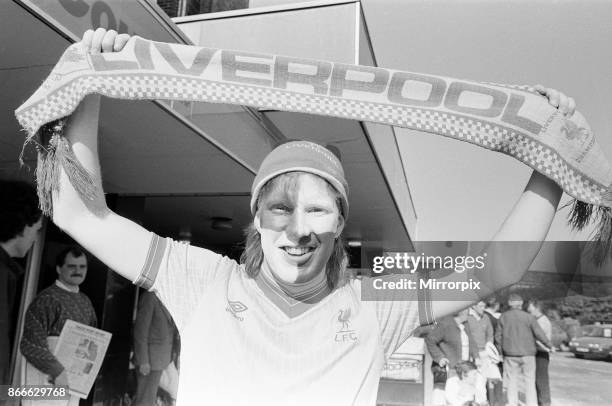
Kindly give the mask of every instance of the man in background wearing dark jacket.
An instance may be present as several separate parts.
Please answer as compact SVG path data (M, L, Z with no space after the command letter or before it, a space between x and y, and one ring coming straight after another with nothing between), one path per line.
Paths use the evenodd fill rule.
M35 242L42 225L41 213L38 207L38 200L35 189L25 182L17 181L0 180L0 385L7 385L11 384L10 367L17 322L18 307L21 297L21 293L18 288L24 272L21 266L13 259L25 257ZM0 405L5 401L0 400Z
M172 361L174 348L176 344L175 340L177 333L172 318L167 310L152 292L144 291L139 303L137 316L134 327L134 361L137 366L137 387L136 398L134 402L134 406L150 406L156 404L157 392L162 373Z
M523 300L519 294L511 294L508 299L509 309L501 315L495 333L495 343L502 353L504 357L503 374L504 386L507 392L508 406L518 406L518 383L523 378L525 382L526 406L537 406L537 399L535 383L535 377L536 367L535 363L536 345L536 340L540 341L546 349L551 349L551 343L538 323L534 316L522 310Z
M478 348L476 343L467 323L467 310L463 310L453 316L443 318L433 330L426 336L425 341L429 351L434 361L443 367L448 365L452 374L455 365L462 361L475 361L478 357Z

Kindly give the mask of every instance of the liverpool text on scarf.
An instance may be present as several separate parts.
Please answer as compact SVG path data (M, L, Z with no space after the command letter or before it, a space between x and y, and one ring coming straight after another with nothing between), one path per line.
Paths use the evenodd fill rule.
M274 56L190 46L186 48L189 61L183 61L173 48L182 46L143 40L135 37L134 48L134 60L119 60L121 54L106 53L90 55L94 70L101 72L139 70L156 70L158 64L170 68L177 74L197 77L204 76L230 82L282 89L287 89L289 84L306 85L314 95L344 96L345 91L354 91L383 96L388 102L422 108L434 108L442 105L449 110L489 118L501 117L501 121L534 134L539 134L544 123L537 123L533 117L520 116L521 108L525 102L525 97L521 94L462 81L445 79L441 77L369 67L281 56ZM483 102L478 106L461 106L462 93L477 94ZM154 52L162 58L152 58Z

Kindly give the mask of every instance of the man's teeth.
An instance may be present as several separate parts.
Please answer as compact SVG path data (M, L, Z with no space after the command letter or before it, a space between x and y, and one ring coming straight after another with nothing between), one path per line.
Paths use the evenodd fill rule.
M303 255L311 251L311 247L284 247L285 251L289 254L292 255Z

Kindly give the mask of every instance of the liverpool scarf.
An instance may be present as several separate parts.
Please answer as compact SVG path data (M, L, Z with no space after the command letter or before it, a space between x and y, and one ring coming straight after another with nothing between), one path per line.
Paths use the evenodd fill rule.
M135 36L131 38L123 50L117 53L90 54L77 43L69 47L42 85L16 112L17 119L28 133L26 142L35 141L39 152L37 179L42 210L51 213L51 194L58 186L59 165L63 166L73 185L87 199L96 193L93 179L80 165L62 134L64 118L72 113L87 94L98 93L112 98L183 100L243 105L261 108L317 114L380 123L443 135L512 156L558 183L564 191L575 198L569 220L570 224L577 229L584 227L594 215L598 217L599 229L595 239L600 246L599 253L609 252L612 245L612 168L603 154L583 116L577 112L568 119L530 87L482 83L431 75L313 60L155 42ZM606 258L600 254L596 261L600 263Z

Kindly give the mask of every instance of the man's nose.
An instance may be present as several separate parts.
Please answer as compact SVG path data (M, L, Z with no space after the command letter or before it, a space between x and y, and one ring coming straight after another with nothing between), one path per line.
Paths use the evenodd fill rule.
M290 218L286 231L289 238L295 242L303 242L304 239L309 239L312 231L307 218L306 214L298 210L294 210Z

